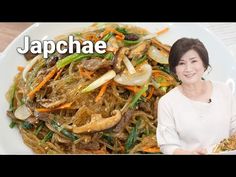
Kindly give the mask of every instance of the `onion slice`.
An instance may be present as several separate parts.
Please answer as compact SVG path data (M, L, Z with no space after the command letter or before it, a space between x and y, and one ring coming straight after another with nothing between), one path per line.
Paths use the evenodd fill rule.
M138 65L140 66L136 67L136 73L132 74L130 74L127 70L123 71L124 72L120 74L115 77L114 80L116 82L123 85L136 86L141 86L145 84L150 78L152 74L152 69L151 65L147 64L142 64L144 65Z
M20 120L24 120L31 116L32 114L31 110L24 104L22 105L16 109L16 110L14 114L16 118Z
M111 70L109 71L93 82L84 89L83 88L82 93L89 92L99 87L108 81L112 79L116 76L116 74L114 70Z
M136 73L136 71L134 67L130 61L126 56L124 56L123 61L129 73L132 74Z
M42 55L38 55L32 59L28 64L23 71L23 72L22 76L24 81L26 82L26 75L31 69L36 62L42 58Z

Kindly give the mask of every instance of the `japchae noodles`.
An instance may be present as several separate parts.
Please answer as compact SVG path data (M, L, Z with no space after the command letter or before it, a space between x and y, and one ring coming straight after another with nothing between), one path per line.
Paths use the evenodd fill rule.
M7 98L10 104L10 108L7 112L8 117L12 120L11 126L17 126L23 138L24 143L32 149L35 153L44 154L114 154L137 153L160 153L156 140L157 114L158 99L178 84L174 76L170 75L168 63L168 58L170 46L163 44L157 40L156 35L151 34L145 29L131 25L113 24L94 24L89 27L79 32L71 33L78 41L90 40L94 42L101 40L107 42L107 49L105 54L85 54L81 53L67 54L60 54L56 52L50 55L48 59L44 59L41 55L34 56L24 68L20 67L12 85L7 94ZM67 35L58 36L55 40L63 39L67 40Z
M227 151L231 151L236 150L236 135L233 135L228 138L224 139L218 144L213 148L213 152L216 153L224 152Z

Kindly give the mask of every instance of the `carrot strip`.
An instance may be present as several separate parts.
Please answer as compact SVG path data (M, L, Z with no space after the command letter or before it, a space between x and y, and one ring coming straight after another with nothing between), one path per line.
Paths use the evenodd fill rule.
M107 28L101 33L100 34L100 39L101 39L106 35L111 32L113 32L113 29L111 28Z
M160 148L158 147L151 147L147 148L143 148L142 152L143 151L144 152L155 153L159 153L160 152Z
M125 89L132 91L136 93L137 92L137 88L132 86L126 86L123 88L127 88Z
M112 32L115 33L115 34L121 36L124 40L125 37L123 33L116 31L118 30L113 29Z
M36 86L28 95L29 98L33 98L36 92L38 92L50 79L54 76L57 71L57 67L54 67L50 72L43 80L43 81Z
M98 95L97 96L95 100L95 102L98 102L102 97L106 90L109 83L110 82L105 82L107 83L103 84Z
M167 87L173 84L172 82L161 82L160 85L161 86Z
M85 39L95 42L96 42L100 39L95 35L97 34L90 34L86 36Z
M154 87L151 87L151 89L148 96L147 95L147 99L150 99L152 96L154 92Z
M103 150L104 149L96 150L83 150L85 149L82 150L81 148L80 153L85 154L108 154L108 153L105 149Z
M152 74L156 77L160 76L163 77L169 81L174 81L175 79L173 77L166 73L162 71L158 70L152 70Z
M116 38L118 34L119 38L123 40L125 38L124 34L116 30L111 28L108 28L104 30L100 35L100 39L101 39L106 35L111 32L117 35L116 36Z
M54 81L58 79L60 76L64 68L65 67L62 68L58 71L56 77L55 75Z
M152 40L151 38L152 43L156 45L157 46L159 47L157 48L161 48L164 49L168 54L170 51L170 47L167 46L163 44L159 41L158 40L153 38Z
M20 66L18 66L17 69L20 73L21 72L24 70L24 67Z
M51 108L53 109L47 108L36 108L35 110L38 112L50 112L61 109L66 109L70 108L73 102L69 102L71 103L66 103L56 108Z
M116 37L116 39L120 40L124 40L125 36L123 35L121 36L119 35L114 36Z
M119 84L113 80L111 80L111 85L113 86L117 86Z
M167 27L162 29L155 34L160 35L168 31L170 29Z
M69 102L71 103L66 103L62 105L55 109L65 109L70 108L73 102Z
M169 55L163 48L162 50L161 48L160 53L166 57L170 56Z
M81 68L79 68L79 72L81 76L89 79L92 79L92 74L94 74L94 72L92 71L88 71L84 70Z
M79 68L79 72L80 76L84 77L83 76L83 72L81 67L77 66Z
M40 112L50 112L51 110L52 109L44 108L36 108L35 111Z
M123 88L127 88L126 89L131 91L135 93L137 93L138 92L142 89L135 86L126 86ZM146 97L146 92L141 95L145 97Z

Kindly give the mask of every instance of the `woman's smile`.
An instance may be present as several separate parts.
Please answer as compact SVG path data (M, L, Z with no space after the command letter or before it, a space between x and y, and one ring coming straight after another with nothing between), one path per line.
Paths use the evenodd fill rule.
M184 84L193 84L201 80L203 73L204 75L205 68L201 59L197 52L193 50L190 50L184 54L181 58L178 65L176 67L176 73L178 77L182 82Z
M184 75L186 78L190 79L195 76L195 73L190 73L188 74L184 74Z

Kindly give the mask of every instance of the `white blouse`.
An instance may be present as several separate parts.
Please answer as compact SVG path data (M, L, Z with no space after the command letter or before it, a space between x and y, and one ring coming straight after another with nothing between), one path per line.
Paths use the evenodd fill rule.
M159 100L158 107L158 115L157 138L158 144L164 154L173 154L176 148L179 148L188 150L192 150L196 148L209 148L218 143L225 138L227 138L236 131L236 102L235 97L232 93L231 89L225 84L218 82L212 82L213 86L213 89L210 103L206 103L192 100L188 98L181 93L177 87L173 89L165 95Z

